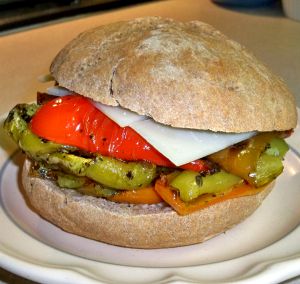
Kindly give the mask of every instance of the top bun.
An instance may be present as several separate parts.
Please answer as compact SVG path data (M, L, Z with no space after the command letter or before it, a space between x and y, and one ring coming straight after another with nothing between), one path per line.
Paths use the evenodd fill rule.
M143 115L151 116L155 121L175 127L231 132L287 130L295 127L297 119L295 100L281 79L272 73L240 44L231 40L210 25L197 21L183 23L157 17L149 17L120 22L98 27L81 34L67 45L55 58L50 69L53 76L60 85L85 96L105 104L115 106L119 105Z

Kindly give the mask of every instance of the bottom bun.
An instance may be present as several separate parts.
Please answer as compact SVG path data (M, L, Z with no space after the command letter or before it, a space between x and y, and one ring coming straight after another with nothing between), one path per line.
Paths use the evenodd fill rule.
M225 231L239 223L252 214L271 190L273 183L256 195L237 198L219 203L186 216L180 216L169 207L162 203L154 205L132 205L115 203L104 199L81 195L74 190L62 189L50 181L28 175L32 164L27 159L24 164L22 176L23 183L28 200L32 206L42 217L66 231L74 234L110 244L134 248L162 248L182 246L203 242Z

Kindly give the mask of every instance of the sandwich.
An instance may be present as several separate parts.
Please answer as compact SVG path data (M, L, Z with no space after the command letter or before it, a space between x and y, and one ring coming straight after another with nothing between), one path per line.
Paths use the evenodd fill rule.
M26 197L33 209L45 219L68 232L113 245L135 248L166 248L200 243L228 230L248 217L259 207L272 188L276 179L283 172L283 162L288 146L284 139L291 134L296 125L297 116L294 98L282 80L271 71L242 46L209 25L198 21L183 22L157 17L149 17L114 23L92 29L82 33L63 48L52 62L48 79L54 81L54 86L45 92L38 93L36 104L19 104L11 110L4 124L5 129L26 155L22 173L22 180Z

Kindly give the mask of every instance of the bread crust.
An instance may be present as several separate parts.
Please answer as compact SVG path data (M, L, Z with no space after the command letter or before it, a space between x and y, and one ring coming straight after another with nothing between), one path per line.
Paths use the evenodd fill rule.
M183 23L157 17L149 17L120 22L98 27L81 34L66 46L56 57L51 66L51 73L60 85L102 103L115 106L119 105L143 115L148 115L158 122L177 127L229 132L288 130L295 127L297 119L295 100L281 79L273 74L248 51L242 46L209 25L198 21L192 21Z
M174 211L165 205L132 205L115 203L104 199L81 195L74 190L62 189L56 186L53 182L28 175L32 164L27 159L23 165L22 180L27 198L34 210L44 218L64 230L71 233L113 245L135 248L164 248L182 246L203 242L229 229L242 221L253 213L270 191L273 185L269 186L257 195L236 198L222 202L186 216L180 216Z

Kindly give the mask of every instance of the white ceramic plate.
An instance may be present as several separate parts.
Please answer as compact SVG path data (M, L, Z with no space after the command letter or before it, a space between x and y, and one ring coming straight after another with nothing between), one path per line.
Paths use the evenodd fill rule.
M0 212L0 266L18 274L36 281L46 283L130 283L205 282L215 283L226 282L246 283L254 281L262 281L266 283L279 282L300 274L300 185L300 128L296 129L294 135L288 140L293 149L289 152L285 161L285 172L278 180L274 189L259 209L247 220L226 233L202 244L172 249L150 250L141 250L121 248L104 244L66 233L40 218L28 208L20 191L19 167L22 162L22 157L20 153L11 154L16 150L14 146L6 136L1 127L0 134L0 199L1 203Z

